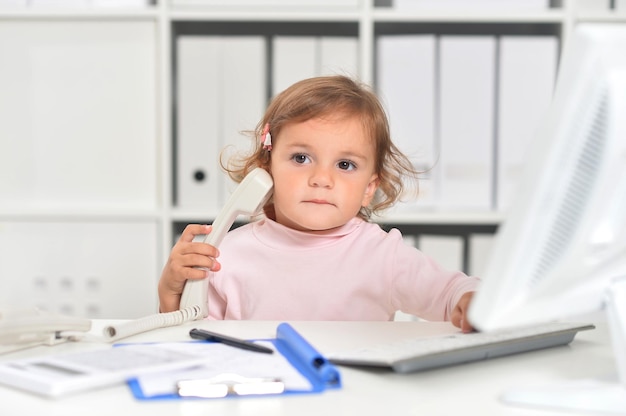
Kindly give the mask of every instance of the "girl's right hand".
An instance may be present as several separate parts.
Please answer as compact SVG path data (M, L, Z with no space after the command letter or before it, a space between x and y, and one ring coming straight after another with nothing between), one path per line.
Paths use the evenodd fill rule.
M217 272L221 266L216 259L219 255L218 249L211 245L200 242L193 242L195 235L210 234L212 227L207 225L189 224L184 230L181 236L172 249L167 262L164 267L158 284L159 304L160 313L174 311L179 309L181 295L187 279L197 280L208 277L206 269Z

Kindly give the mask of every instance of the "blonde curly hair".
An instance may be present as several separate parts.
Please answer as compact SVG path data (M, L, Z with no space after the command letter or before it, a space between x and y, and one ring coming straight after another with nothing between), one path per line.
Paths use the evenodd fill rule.
M222 166L234 181L239 182L254 168L259 167L270 171L271 151L264 149L260 138L265 126L269 125L273 143L280 139L280 132L286 124L303 122L315 118L342 115L348 117L356 116L361 119L365 131L375 143L375 172L378 176L379 185L375 196L368 206L360 209L359 216L368 221L373 214L377 214L395 204L404 193L406 179L414 184L416 195L418 173L411 162L394 144L391 139L388 120L384 108L375 94L368 86L343 75L335 75L310 78L297 82L273 98L264 115L257 125L255 131L249 132L254 138L251 149L248 153L231 156L226 164L222 161ZM266 212L271 211L271 199L265 208Z

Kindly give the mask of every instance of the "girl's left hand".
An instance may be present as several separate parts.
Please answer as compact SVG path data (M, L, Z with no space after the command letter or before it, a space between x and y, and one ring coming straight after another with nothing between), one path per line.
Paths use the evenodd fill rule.
M467 314L474 292L467 292L460 298L457 304L453 310L451 316L451 322L456 326L460 328L464 333L468 333L474 330L470 322L468 321Z

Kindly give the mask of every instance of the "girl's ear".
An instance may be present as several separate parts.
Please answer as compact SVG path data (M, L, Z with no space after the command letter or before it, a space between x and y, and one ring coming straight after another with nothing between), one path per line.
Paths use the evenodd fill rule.
M369 205L373 198L378 187L379 183L378 174L373 174L365 190L365 191L361 206L366 207Z

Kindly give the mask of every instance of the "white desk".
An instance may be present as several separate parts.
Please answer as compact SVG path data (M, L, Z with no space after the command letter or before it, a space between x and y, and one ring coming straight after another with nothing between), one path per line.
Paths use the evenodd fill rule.
M380 370L369 370L340 367L343 383L343 389L316 394L270 397L183 401L136 401L125 384L54 400L42 398L0 385L0 415L7 416L39 415L43 416L146 415L152 416L241 415L315 415L454 415L458 414L485 415L564 415L562 413L506 406L498 401L499 392L516 385L537 385L544 383L610 375L616 371L605 322L596 322L597 330L579 332L572 345L425 372L402 375ZM289 322L322 353L352 346L359 342L377 342L382 333L391 340L406 337L407 332L421 333L429 323L411 322L356 323L340 322ZM200 321L182 326L158 330L128 338L124 341L146 341L187 340L189 328L197 327L245 338L273 338L278 322L262 321ZM0 356L0 361L91 348L104 348L110 345L92 342L65 343L52 347L40 347ZM102 328L104 321L94 321L94 330Z

